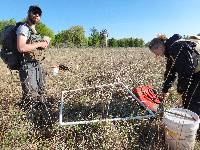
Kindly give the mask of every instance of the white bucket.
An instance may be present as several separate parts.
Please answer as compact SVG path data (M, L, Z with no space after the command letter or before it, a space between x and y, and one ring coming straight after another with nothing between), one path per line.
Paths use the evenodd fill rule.
M54 67L52 72L54 76L58 75L59 71L59 68L58 67Z
M189 110L180 108L173 108L165 112L164 113L163 122L165 126L165 140L166 144L170 150L193 150L195 145L195 140L197 131L199 127L199 116L195 113Z

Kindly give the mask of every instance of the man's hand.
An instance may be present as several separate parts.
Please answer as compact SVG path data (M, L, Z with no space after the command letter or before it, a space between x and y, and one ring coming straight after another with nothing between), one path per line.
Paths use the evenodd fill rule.
M49 45L51 38L47 36L45 36L44 35L43 40L47 42L48 44Z
M39 50L46 49L48 47L49 43L45 41L41 41L43 42L39 42L38 50L39 48Z
M162 92L158 94L158 97L162 100L160 101L165 101L169 95L169 93L166 93Z
M47 36L44 36L42 40L41 42L40 40L40 46L36 49L40 50L43 50L47 48L49 45L51 39Z

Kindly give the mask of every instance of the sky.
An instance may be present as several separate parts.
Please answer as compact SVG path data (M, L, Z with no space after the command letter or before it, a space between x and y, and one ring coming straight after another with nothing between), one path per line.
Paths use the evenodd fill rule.
M138 38L142 38L147 42L154 38L159 33L167 35L169 37L176 33L183 35L195 35L200 33L200 0L53 0L1 0L0 11L0 20L5 20L13 18L17 21L20 21L27 16L27 10L30 5L39 5L43 11L41 21L51 29L53 30L55 34L63 30L66 30L75 25L80 25L84 27L86 36L89 36L91 28L94 27L99 31L103 29L107 29L109 38L116 38L116 39L128 37Z

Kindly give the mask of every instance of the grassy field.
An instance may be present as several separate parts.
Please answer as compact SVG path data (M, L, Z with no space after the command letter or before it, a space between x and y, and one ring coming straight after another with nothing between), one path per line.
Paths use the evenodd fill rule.
M45 86L47 98L53 106L51 111L54 113L51 126L44 128L38 128L33 120L27 118L27 114L14 105L21 99L21 88L17 72L10 72L2 61L0 61L0 70L1 74L0 79L1 83L0 88L1 95L0 100L0 149L77 149L121 149L166 149L164 143L163 126L159 118L146 120L121 121L97 123L85 125L64 126L60 126L58 122L59 103L61 98L61 92L64 90L69 90L82 88L92 86L113 83L119 79L131 88L141 85L151 85L158 90L162 86L164 67L164 59L160 59L156 58L150 53L148 49L143 48L119 48L113 49L109 48L101 49L96 48L80 49L70 48L72 49L50 49L43 63L44 70L46 81ZM114 89L116 92L108 92L108 89L97 91L79 92L68 94L65 99L66 120L72 121L78 119L92 119L101 118L111 93L117 97L118 101L112 103L112 108L110 113L110 117L115 116L125 117L131 114L130 110L133 109L130 105L128 96L120 90ZM180 105L180 101L174 87L170 91L169 99L164 103L169 107ZM57 76L52 76L52 66L56 64L63 64L68 67L68 71L60 71Z

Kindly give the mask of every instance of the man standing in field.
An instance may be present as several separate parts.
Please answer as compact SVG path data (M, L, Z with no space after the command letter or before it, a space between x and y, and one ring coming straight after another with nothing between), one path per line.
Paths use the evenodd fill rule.
M16 32L17 36L17 47L18 51L22 54L21 63L21 65L19 71L19 75L23 92L23 97L21 101L17 104L21 109L25 111L30 110L28 111L35 109L37 110L39 105L44 104L44 78L40 62L35 56L34 53L38 51L42 51L47 48L49 44L49 40L42 40L35 42L32 41L33 37L35 36L37 32L35 28L35 25L39 23L41 18L42 12L42 10L37 6L30 6L28 11L28 15L26 20L23 24L18 27Z

